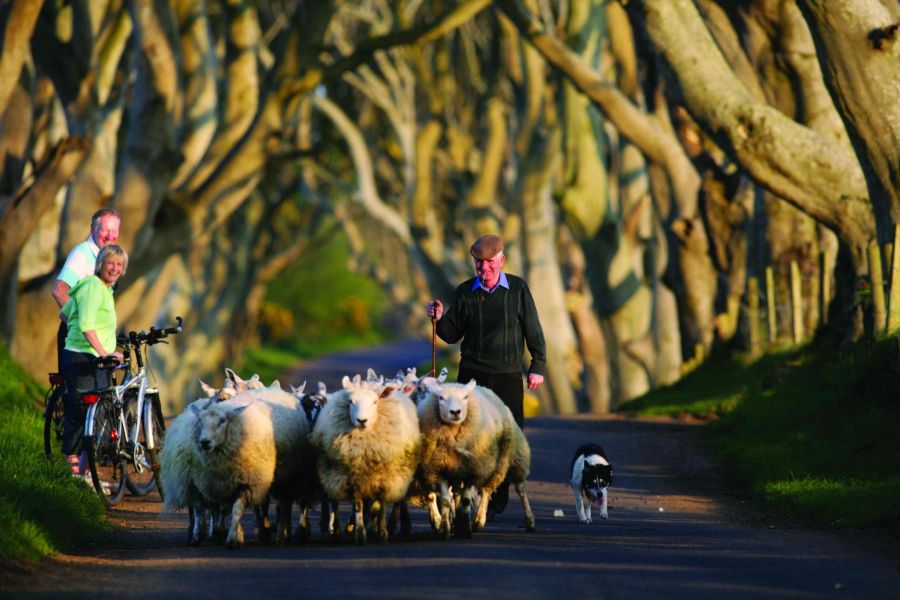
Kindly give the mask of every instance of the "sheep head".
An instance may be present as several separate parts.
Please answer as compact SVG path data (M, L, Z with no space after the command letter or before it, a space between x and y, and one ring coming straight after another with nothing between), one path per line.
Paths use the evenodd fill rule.
M300 404L306 415L310 428L313 428L323 407L327 402L327 392L325 384L319 382L318 387L318 391L307 394L302 393L306 386L306 382L299 388L292 388L294 395L300 399Z
M360 429L372 427L376 423L378 412L378 403L380 399L386 397L395 389L390 386L383 387L379 384L371 381L362 382L357 374L352 381L345 375L342 380L343 388L348 392L349 412L350 421L353 427Z
M225 387L218 389L207 384L203 381L199 380L200 385L206 397L214 399L218 402L228 399L236 395L237 391L230 380L226 382Z
M469 396L476 386L476 382L473 378L466 385L456 384L441 384L438 380L429 377L425 383L426 389L437 398L440 417L444 423L458 425L465 421L467 416Z
M230 381L231 386L238 392L246 390L250 390L265 389L266 386L261 382L258 374L254 374L249 380L245 380L238 376L231 368L225 368L226 378L226 386L228 386Z
M211 404L205 409L195 409L194 405L190 406L198 416L196 427L196 442L201 453L210 453L221 447L225 441L230 421L236 417L247 408L249 404L231 408L216 404Z

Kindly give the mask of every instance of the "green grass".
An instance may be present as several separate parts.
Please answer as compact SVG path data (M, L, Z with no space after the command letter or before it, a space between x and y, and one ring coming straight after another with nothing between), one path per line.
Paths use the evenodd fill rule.
M690 413L714 416L708 427L711 444L727 466L736 483L765 501L770 510L804 524L835 526L880 526L900 530L900 426L900 356L897 339L861 343L838 353L810 347L770 355L752 363L733 357L710 361L673 386L655 391L620 407L621 411L649 415Z
M70 549L80 542L109 528L104 507L92 489L71 477L62 455L49 462L44 456L42 406L43 391L10 357L6 349L0 346L0 523L0 558L34 561L62 550Z

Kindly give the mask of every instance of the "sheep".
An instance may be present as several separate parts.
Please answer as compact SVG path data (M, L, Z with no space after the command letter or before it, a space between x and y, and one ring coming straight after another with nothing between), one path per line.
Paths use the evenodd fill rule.
M357 374L352 381L347 375L342 378L342 389L329 396L312 433L312 442L317 452L317 469L320 481L327 496L334 500L348 499L354 502L354 537L358 544L366 544L367 536L363 513L365 504L369 502L376 517L375 534L379 542L387 541L386 504L404 499L417 467L421 440L415 406L407 396L397 393L395 387L378 382L362 382Z
M246 390L236 395L233 399L264 404L269 411L273 422L276 457L276 465L270 495L276 500L277 510L276 543L283 544L289 540L292 504L295 499L301 504L301 514L299 524L294 537L301 542L309 538L308 513L309 499L316 494L315 467L309 443L310 425L300 401L295 395L281 390L279 382L275 381L270 386ZM267 501L260 505L267 508Z
M408 394L413 402L417 404L419 398L423 397L425 393L424 384L425 380L429 378L429 376L419 378L416 373L416 367L411 367L404 371L398 371L393 381L397 382L404 393ZM443 383L446 379L448 375L448 368L443 366L436 378L439 383Z
M314 428L322 409L327 402L327 386L319 381L316 392L304 393L306 382L297 387L291 386L291 392L299 401L305 413L311 430ZM339 503L335 500L328 500L315 474L313 485L315 492L311 495L319 498L321 502L321 514L320 529L323 534L333 536L340 536L338 509ZM314 498L308 498L306 507L301 501L301 521L308 515L308 504Z
M164 510L176 510L187 507L189 511L188 544L199 545L202 536L201 525L213 518L216 530L225 534L224 519L220 506L201 496L193 479L201 462L195 448L194 429L198 421L198 415L209 403L232 399L240 393L249 391L280 390L280 385L277 381L267 387L261 382L259 376L255 374L248 380L241 379L233 370L226 368L225 385L221 388L214 388L201 380L200 385L206 397L196 401L170 424L166 443L160 456L163 489L165 498ZM260 502L255 508L257 524L256 538L267 541L270 529L266 507L268 502ZM252 395L248 400L253 401Z
M189 408L173 419L167 429L166 441L160 454L160 474L164 497L163 510L176 510L187 507L189 511L188 545L199 545L202 536L201 525L208 520L209 502L202 496L194 483L194 477L197 472L199 461L196 455L194 445L194 431L197 420L197 413L216 400L204 398L196 401Z
M314 428L317 420L322 408L327 401L327 389L324 383L318 382L317 392L304 393L306 382L297 387L291 386L291 393L299 400L307 418L310 429Z
M535 520L526 494L525 481L530 471L530 449L527 440L508 409L494 392L471 381L465 385L457 383L442 384L433 378L425 378L426 396L420 400L417 409L423 439L420 468L417 477L425 490L439 490L440 504L439 520L435 514L436 506L429 507L433 525L437 521L441 533L446 539L451 533L450 513L453 501L450 490L451 484L461 491L461 499L456 509L457 535L470 536L473 529L469 512L477 488L481 498L476 512L474 531L481 530L485 526L488 497L506 478L514 485L523 505L526 530L535 531Z
M189 408L197 417L194 433L196 469L192 479L199 493L211 503L230 506L231 521L225 546L232 550L243 545L244 535L240 520L246 506L255 506L265 502L274 479L276 466L275 431L270 408L265 404L235 397L218 403L210 403L201 408L195 403Z

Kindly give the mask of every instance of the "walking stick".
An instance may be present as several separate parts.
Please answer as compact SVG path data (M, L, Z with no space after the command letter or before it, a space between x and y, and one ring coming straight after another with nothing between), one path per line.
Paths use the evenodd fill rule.
M436 364L436 319L433 315L431 318L432 324L432 366L431 377L437 377Z

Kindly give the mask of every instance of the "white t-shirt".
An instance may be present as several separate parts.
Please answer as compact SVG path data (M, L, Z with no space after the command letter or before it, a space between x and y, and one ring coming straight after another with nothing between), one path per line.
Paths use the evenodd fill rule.
M96 260L100 250L99 246L95 242L91 236L87 240L76 245L69 254L57 278L65 283L71 288L82 279L88 276L93 275L95 270Z

